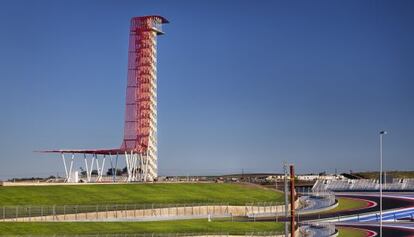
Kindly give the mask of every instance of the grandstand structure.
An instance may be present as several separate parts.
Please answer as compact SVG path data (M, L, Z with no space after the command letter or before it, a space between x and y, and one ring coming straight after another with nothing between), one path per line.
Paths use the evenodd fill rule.
M157 135L157 70L156 66L157 60L156 54L157 36L164 34L162 30L162 24L169 23L163 16L151 16L133 17L131 21L129 39L128 66L125 118L124 127L124 137L120 148L110 149L90 149L82 150L70 149L48 150L42 152L61 154L65 171L65 182L77 182L78 173L73 168L75 159L79 157L85 159L86 175L85 182L104 182L105 161L108 158L110 162L112 173L111 181L142 182L152 181L156 179L158 174ZM119 156L124 158L127 170L127 178L116 177ZM64 155L66 154L71 155L69 159Z
M379 180L375 179L364 179L354 180L349 179L347 180L317 180L312 189L315 192L336 191L334 192L349 191L379 191L380 185ZM384 191L414 191L414 179L393 179L392 182L384 183L383 188Z

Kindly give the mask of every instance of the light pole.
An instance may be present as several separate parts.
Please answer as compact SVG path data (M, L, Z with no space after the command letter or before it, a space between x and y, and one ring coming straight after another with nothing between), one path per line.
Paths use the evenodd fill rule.
M385 131L380 131L379 136L380 134L380 175L379 179L380 183L380 237L382 237L382 200L382 188L383 182L382 178L383 170L383 136L387 134L387 132Z

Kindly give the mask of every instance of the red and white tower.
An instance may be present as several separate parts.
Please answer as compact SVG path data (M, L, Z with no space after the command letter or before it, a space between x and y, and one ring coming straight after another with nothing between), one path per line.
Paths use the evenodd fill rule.
M105 159L109 156L111 166L113 183L120 179L116 174L118 159L119 156L125 156L127 171L127 177L125 181L130 182L142 181L140 182L153 181L157 176L157 93L156 44L157 36L163 34L162 28L162 24L169 22L161 16L144 16L131 18L128 59L128 71L126 95L126 105L124 129L124 138L120 148L110 149L86 149L82 150L70 149L48 150L42 152L51 153L60 153L62 157L64 165L66 178L65 182L77 182L72 179L75 154L83 154L85 162L86 176L86 182L101 182L104 175ZM68 166L65 156L68 153L73 155ZM95 165L98 172L97 178L93 179L92 175ZM87 158L88 155L92 155L89 163ZM98 161L101 156L101 162Z
M161 27L163 23L169 23L166 19L160 16L147 16L143 17L135 17L131 19L129 45L128 74L126 96L126 107L124 131L124 138L121 149L125 151L127 166L132 173L130 181L149 181L154 180L157 176L157 76L156 78L157 70L156 65L157 61L156 52L157 35L163 34Z

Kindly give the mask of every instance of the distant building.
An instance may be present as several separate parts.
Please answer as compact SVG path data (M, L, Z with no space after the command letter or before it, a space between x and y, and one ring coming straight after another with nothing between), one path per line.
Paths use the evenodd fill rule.
M303 175L298 175L297 178L299 180L304 181L308 181L325 180L344 180L345 178L345 177L341 175L323 174L307 174Z

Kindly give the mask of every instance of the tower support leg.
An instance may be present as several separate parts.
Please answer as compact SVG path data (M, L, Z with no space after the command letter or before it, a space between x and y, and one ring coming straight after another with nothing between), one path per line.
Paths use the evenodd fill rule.
M61 154L64 166L65 172L65 181L66 183L69 177L68 176L68 172L66 162L64 153Z
M118 153L115 158L115 162L113 162L113 158L111 154L108 156L110 156L110 160L111 168L113 183L117 182L116 181L117 163L118 161Z
M72 155L69 166L69 171L67 167L68 166L66 160L64 153L61 154L64 166L66 178L65 176L65 182L70 182L72 181L71 178L72 171L74 159L75 155L73 153Z

